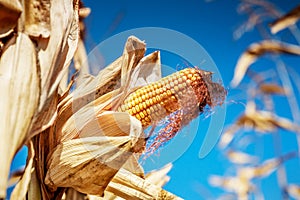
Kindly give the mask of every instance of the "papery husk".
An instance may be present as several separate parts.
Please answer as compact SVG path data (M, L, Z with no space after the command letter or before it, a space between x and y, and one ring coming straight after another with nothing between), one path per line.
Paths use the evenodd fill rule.
M125 74L124 77L129 76L131 72L126 70L130 64L129 70L135 68L138 62L143 58L145 51L145 43L134 37L129 37L125 45L124 51L123 55L105 68L99 72L99 73L96 77L90 76L86 77L75 91L63 99L59 105L56 134L58 141L71 139L76 135L71 135L67 133L63 132L64 127L70 127L74 120L72 115L78 111L86 105L88 106L79 112L86 113L88 109L92 110L96 109L93 106L101 104L105 102L109 99L112 100L112 96L116 96L122 91L117 89L121 86L117 86L117 85L121 78L121 73ZM129 62L128 65L124 63ZM77 114L79 117L80 115L78 112ZM114 90L116 90L115 92L111 93ZM123 60L126 59L126 62ZM100 112L99 110L96 112Z
M139 141L143 140L143 134L141 124L138 120L126 113L104 112L101 116L103 117L97 129L90 128L93 126L86 126L89 128L79 130L80 132L80 138L70 140L63 142L57 146L52 154L50 154L47 166L48 170L46 175L45 182L54 192L57 187L71 187L79 191L84 193L102 195L107 185L122 166L132 154L140 152L144 147L144 143Z
M145 43L132 36L128 38L125 46L123 56L118 59L100 72L96 77L89 76L75 89L73 93L67 96L60 102L59 107L58 118L55 131L57 145L53 153L49 154L45 183L54 191L59 187L72 187L78 191L90 194L102 195L107 185L118 171L121 167L130 171L138 177L144 177L144 172L138 161L140 152L145 146L144 136L140 122L135 118L130 116L126 113L112 112L114 104L116 104L130 92L141 86L157 80L161 78L160 59L159 52L155 52L143 58L145 50ZM138 133L134 137L136 141L132 140L132 131L128 128L133 126L137 126ZM89 153L88 149L96 146L107 154L93 150ZM123 146L118 149L112 148L110 143L115 143L116 146ZM106 156L103 160L104 155L109 155L111 162L107 165L102 163L109 162ZM71 149L65 152L66 146ZM123 82L119 82L123 77ZM92 167L97 166L97 170ZM63 177L69 177L65 180ZM134 124L138 122L138 126Z

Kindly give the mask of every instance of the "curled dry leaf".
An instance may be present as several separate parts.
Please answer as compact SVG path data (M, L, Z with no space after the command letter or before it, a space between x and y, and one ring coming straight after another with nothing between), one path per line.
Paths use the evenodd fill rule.
M0 22L1 20L0 27L0 38L2 38L8 36L13 30L17 25L18 20L23 9L21 4L20 1L16 0L1 0L0 3Z
M98 129L91 132L90 125L85 126L80 132L80 138L70 140L63 142L56 147L52 154L50 154L47 166L48 169L45 182L54 192L57 187L72 187L79 191L84 193L102 195L107 185L122 166L133 153L140 153L144 146L143 139L142 128L140 122L136 119L125 113L114 114L114 112L106 112L101 115L106 118L101 119Z
M271 53L276 54L282 53L296 55L300 55L300 47L296 45L289 44L277 41L267 40L266 40L259 43L255 43L250 46L241 56L238 61L235 68L233 80L231 82L232 87L236 87L241 81L246 73L251 64L256 61L259 57L267 53Z
M1 112L0 123L1 130L0 135L1 140L0 149L1 155L0 176L0 198L5 196L10 165L14 155L23 144L25 138L28 133L28 131L31 121L38 106L40 89L39 86L39 77L37 73L37 61L35 49L30 39L27 35L21 33L17 36L12 38L7 45L1 58L0 63L0 82L1 88L0 95L1 93L0 108Z
M300 17L300 5L290 11L286 14L276 20L272 23L270 24L271 30L272 33L275 34L280 31L292 25L296 24Z

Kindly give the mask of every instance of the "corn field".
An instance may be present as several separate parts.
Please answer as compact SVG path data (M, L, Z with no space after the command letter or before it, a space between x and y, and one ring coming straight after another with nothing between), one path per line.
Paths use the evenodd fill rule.
M264 199L261 182L275 172L282 199L300 199L300 185L291 181L287 178L290 172L284 163L298 159L300 152L300 109L298 103L299 86L285 62L284 56L300 56L300 33L296 24L300 16L300 6L286 13L280 13L271 2L242 0L238 9L247 16L247 21L233 33L236 38L240 38L251 29L257 28L261 34L261 40L250 45L240 56L237 62L231 83L231 89L227 89L221 83L213 81L213 73L196 67L188 67L163 78L160 50L146 54L147 42L131 35L124 43L123 53L96 75L91 75L87 61L87 53L84 40L87 27L84 20L94 9L86 7L78 0L32 0L26 1L10 0L0 0L0 81L1 89L0 114L0 153L0 199L7 199L7 188L14 186L10 199L88 199L92 200L111 199L183 199L175 193L165 190L164 186L171 178L166 174L173 168L171 163L160 169L146 173L139 160L153 154L174 138L183 127L189 126L190 122L205 112L205 108L213 109L220 106L227 106L229 98L238 103L238 98L229 96L232 90L242 90L244 110L230 125L225 128L217 147L222 154L224 162L230 163L231 173L211 174L207 182L213 187L218 187L223 195L213 198L224 199ZM25 145L29 149L25 168L20 171L10 172L10 166L17 152ZM265 158L262 152L253 152L247 151L246 145L260 146L269 135L273 142L274 157ZM282 137L290 133L297 142L299 148L286 152L282 147ZM277 35L282 31L289 31L296 42L285 41ZM267 59L274 64L270 67L252 68L261 59ZM290 111L290 116L281 116L277 111L278 106L285 107ZM168 122L158 131L154 130L163 120ZM285 98L288 104L278 104L278 97ZM269 24L263 19L267 15L273 22Z

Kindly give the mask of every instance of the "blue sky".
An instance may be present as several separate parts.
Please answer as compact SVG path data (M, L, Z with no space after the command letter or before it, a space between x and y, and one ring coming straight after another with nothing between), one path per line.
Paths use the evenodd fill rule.
M229 91L229 100L241 101L246 100L243 91L230 89L229 84L232 78L235 65L240 54L253 42L261 40L259 33L255 30L242 36L240 40L234 40L233 36L233 32L247 19L247 15L241 15L237 13L237 7L240 1L235 1L217 0L213 1L195 0L186 1L182 0L155 0L149 1L107 0L97 1L87 0L83 3L92 9L91 15L86 20L87 31L86 40L87 47L89 51L108 38L116 34L132 29L146 27L157 27L170 29L184 34L196 41L206 50L216 65L220 73L225 86ZM199 150L204 139L204 135L202 131L207 129L210 119L202 116L185 129L179 140L191 140L190 145L184 153L174 162L174 166L170 173L171 180L164 188L186 199L205 199L210 197L214 200L221 191L208 185L207 180L209 174L217 174L222 175L226 172L230 171L230 166L216 147L203 159L199 159ZM275 183L277 178L274 174L262 183L266 199L280 199L278 188ZM228 102L224 105L227 107L225 127L237 117L244 107L240 104L232 104ZM175 70L177 65L183 65L183 61L163 52L162 57L163 64L172 65ZM283 11L287 11L297 5L298 1L290 0L292 1L271 1ZM286 150L295 150L296 146L294 135L286 135L283 145ZM272 138L267 137L259 142L272 149ZM295 176L290 175L289 180L300 183L300 178L294 178L300 176L299 170L293 172ZM158 158L158 160L146 163L145 169L152 169L162 158ZM295 162L288 162L289 168L294 170L299 168ZM288 33L284 32L281 37L293 41ZM271 151L264 154L267 157L271 157L275 154ZM188 136L189 133L194 132L199 123L197 134L190 134L193 136ZM278 111L284 115L289 116L288 112L280 110ZM258 147L249 147L250 150ZM160 37L160 35L154 35L154 37ZM27 154L24 150L22 155ZM295 63L292 59L291 65ZM281 98L277 100L284 102Z

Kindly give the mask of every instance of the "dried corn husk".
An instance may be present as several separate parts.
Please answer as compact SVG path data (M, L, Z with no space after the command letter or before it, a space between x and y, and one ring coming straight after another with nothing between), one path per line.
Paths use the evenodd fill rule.
M37 73L37 61L35 49L30 39L27 35L21 33L17 36L12 38L5 49L0 61L0 78L1 92L0 108L1 112L0 123L1 130L0 135L1 140L0 149L1 154L0 177L0 197L4 197L6 192L7 182L10 164L14 155L18 149L22 146L31 122L39 103L39 91L40 93L39 83L40 79Z
M150 74L143 74L143 71L157 68L156 63L158 63L160 71L160 60L157 52L141 59L145 49L144 43L134 37L130 37L125 46L123 56L99 73L97 77L88 79L86 83L82 83L74 92L62 100L57 122L56 126L57 144L53 153L49 154L48 167L45 183L54 191L58 187L72 187L79 191L84 193L102 195L107 185L112 178L123 165L137 174L143 177L143 171L137 161L138 157L135 157L133 153L139 153L144 147L143 138L144 138L140 122L126 113L110 112L104 111L112 109L111 104L116 101L126 93L122 84L117 87L116 83L123 76L125 85L130 89L129 85L135 88L140 79L145 78L144 82L149 79ZM74 96L80 96L78 104L74 106ZM138 72L134 71L131 76L131 71L137 67ZM107 88L107 85L112 85L112 88ZM129 81L136 81L131 85ZM76 112L72 116L72 110ZM96 89L96 100L94 93ZM100 150L95 149L96 145ZM69 177L67 181L64 177Z
M132 60L127 61L134 65L130 68L134 68L142 57L144 56L145 50L145 43L134 37L130 37L126 42L123 55L105 68L99 72L99 74L95 77L90 76L86 78L74 92L63 99L59 105L56 134L58 138L57 140L59 141L68 139L72 139L76 135L70 135L66 132L62 133L61 132L64 127L70 127L70 125L66 125L74 122L74 114L86 105L89 105L78 113L76 115L80 116L80 113L87 113L86 109L90 108L93 113L95 104L99 105L105 102L109 104L108 100L112 101L112 95L117 96L118 92L114 94L110 92L118 88L117 84L121 77L122 65L124 59L128 57L128 54L131 54ZM123 71L124 77L129 76L131 72ZM94 101L96 101L92 104L88 104ZM135 49L132 47L136 47Z
M65 71L68 67L77 45L78 31L78 2L70 0L61 1L55 0L51 1L42 1L33 0L29 1L23 1L21 7L19 1L1 1L0 4L11 13L8 17L11 21L17 20L18 28L13 31L20 31L11 37L9 42L5 44L0 62L0 72L1 76L0 80L2 88L1 93L1 109L0 126L2 130L0 134L1 140L0 150L2 153L0 175L0 198L5 198L9 166L14 155L19 148L34 135L49 127L55 118L57 102L57 90L58 84Z

